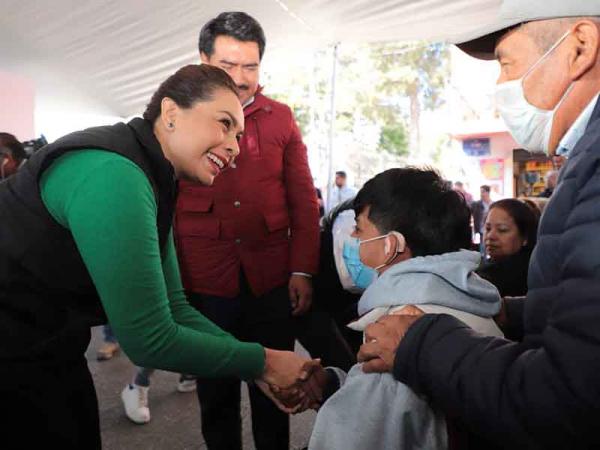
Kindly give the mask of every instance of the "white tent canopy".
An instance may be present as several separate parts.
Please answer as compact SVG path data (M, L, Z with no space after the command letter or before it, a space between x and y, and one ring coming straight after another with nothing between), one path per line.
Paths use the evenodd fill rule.
M99 114L114 115L124 117L140 113L159 83L181 66L198 61L197 39L200 26L224 10L242 10L255 17L264 27L267 37L266 61L276 58L278 64L297 55L300 50L319 48L338 42L368 42L392 40L443 40L466 36L493 20L498 12L501 0L251 0L210 2L199 0L109 0L105 1L75 0L0 0L0 69L26 76L35 82L38 96L65 97L68 101L90 106Z

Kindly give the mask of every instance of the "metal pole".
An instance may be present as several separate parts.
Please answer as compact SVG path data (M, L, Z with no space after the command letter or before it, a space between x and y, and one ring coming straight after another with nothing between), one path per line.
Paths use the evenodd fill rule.
M336 74L339 43L336 43L333 48L332 74L331 81L330 106L330 122L329 139L328 172L327 199L327 203L330 203L332 193L334 178L333 157L335 126L336 110L335 106L336 92Z

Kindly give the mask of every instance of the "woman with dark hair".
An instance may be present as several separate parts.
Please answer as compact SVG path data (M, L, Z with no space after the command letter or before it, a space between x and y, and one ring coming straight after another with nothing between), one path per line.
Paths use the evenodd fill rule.
M13 174L26 162L27 155L23 146L19 140L12 134L4 132L0 132L0 180L4 179Z
M514 199L503 199L492 204L484 225L484 236L486 252L486 259L476 273L496 286L502 296L522 296L527 294L527 283L528 269L531 253L536 243L537 230L539 214L534 211L531 206L520 200Z
M86 449L101 448L96 395L84 355L90 339L90 327L109 321L124 351L135 364L204 376L233 376L249 380L261 380L273 385L290 385L301 376L305 360L290 352L268 350L257 344L241 342L211 323L188 304L181 283L171 228L176 194L176 179L187 179L210 185L218 174L229 167L239 152L238 139L243 130L244 119L235 84L224 71L207 65L190 65L179 70L162 84L152 98L142 118L110 126L93 128L68 135L35 153L21 171L0 184L0 340L7 344L0 348L0 397L2 401L4 441L22 448L50 447Z

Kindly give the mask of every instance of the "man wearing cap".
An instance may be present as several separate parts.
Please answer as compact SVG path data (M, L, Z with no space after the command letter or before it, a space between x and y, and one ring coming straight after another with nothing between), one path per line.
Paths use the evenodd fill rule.
M568 159L561 171L559 183L541 221L537 246L532 257L529 273L529 290L525 300L506 301L502 314L511 328L517 326L523 339L513 340L480 336L454 317L428 314L417 317L389 316L370 326L359 355L366 371L391 371L397 379L430 398L433 403L472 432L505 448L575 449L600 447L600 313L600 117L600 0L504 0L496 22L458 45L467 53L482 59L497 59L501 67L496 96L498 109L516 140L527 150L567 155Z

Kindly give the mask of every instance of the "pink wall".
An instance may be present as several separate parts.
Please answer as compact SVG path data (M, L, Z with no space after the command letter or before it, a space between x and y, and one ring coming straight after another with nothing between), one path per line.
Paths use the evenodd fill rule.
M513 149L518 148L518 145L507 131L502 132L462 134L454 138L460 141L469 138L489 138L490 142L490 154L482 157L470 157L469 160L476 164L472 167L476 170L471 176L472 177L469 181L471 186L476 186L479 184L487 184L491 186L495 194L496 199L514 196L513 175ZM495 171L484 173L482 164L493 163L492 166L498 167L497 161L501 160L502 174L501 178L487 178L492 173L498 173ZM489 165L486 165L485 169L489 169Z
M21 141L28 140L34 138L34 83L27 79L10 73L0 71L0 131L13 134Z
M519 146L508 132L501 133L492 135L490 140L492 157L504 159L504 175L502 196L507 197L511 197L514 195L513 182L513 149L519 148Z

